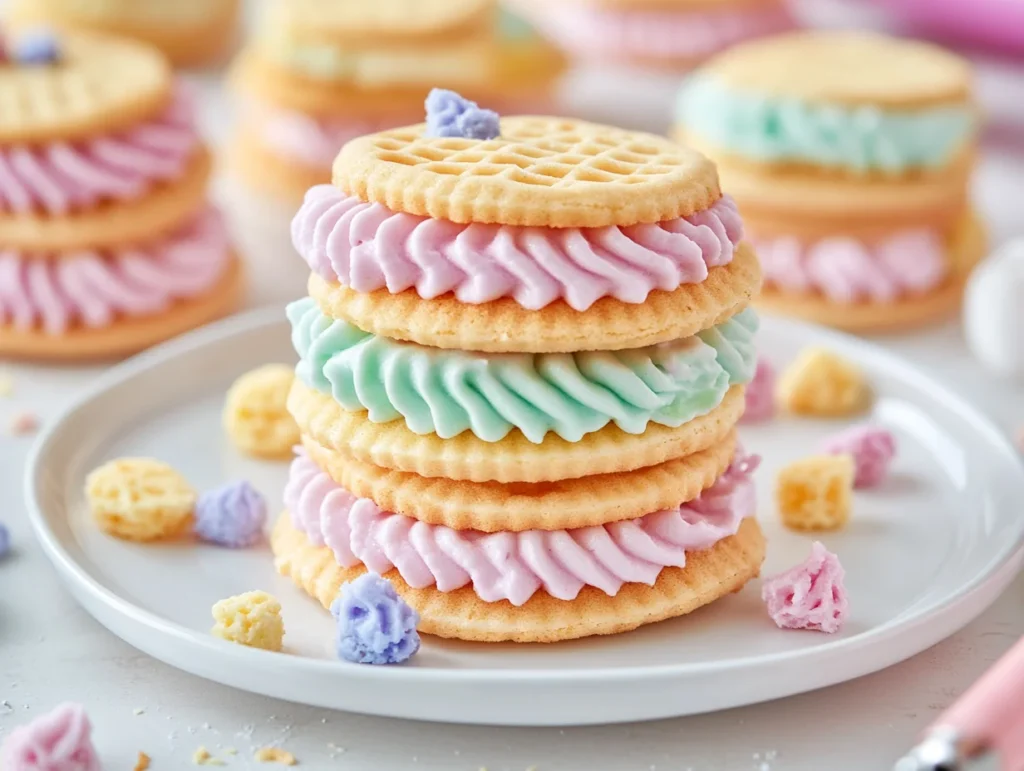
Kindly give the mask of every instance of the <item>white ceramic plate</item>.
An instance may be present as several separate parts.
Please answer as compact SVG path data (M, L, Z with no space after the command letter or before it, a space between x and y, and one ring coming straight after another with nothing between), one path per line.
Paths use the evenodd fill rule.
M37 537L77 598L103 625L136 647L176 667L225 684L302 703L402 718L510 725L563 725L642 720L704 712L772 699L837 683L889 666L940 641L981 613L1016 574L1022 554L1024 475L1012 448L980 413L917 370L870 344L796 323L766 318L761 340L764 353L781 366L807 344L823 344L857 361L868 373L878 393L874 417L897 433L901 449L891 479L880 490L858 495L854 517L846 531L821 538L842 557L847 573L852 616L839 636L777 630L762 609L757 580L740 593L692 615L615 637L552 645L482 645L426 639L422 652L409 665L388 668L352 665L332 659L332 619L288 581L275 575L267 549L234 552L196 545L139 546L107 538L90 525L81 489L87 471L110 458L128 454L154 455L178 467L200 490L241 476L254 482L274 504L280 500L286 466L242 459L222 435L219 412L226 387L241 373L264 362L294 359L280 310L264 310L235 318L174 341L111 370L41 435L29 463L25 491ZM744 431L748 447L766 456L761 478L761 518L770 542L765 570L770 574L803 560L811 540L780 528L772 511L772 478L779 465L809 452L835 425L787 419ZM257 587L273 592L283 601L289 656L245 649L209 637L210 607L218 599Z

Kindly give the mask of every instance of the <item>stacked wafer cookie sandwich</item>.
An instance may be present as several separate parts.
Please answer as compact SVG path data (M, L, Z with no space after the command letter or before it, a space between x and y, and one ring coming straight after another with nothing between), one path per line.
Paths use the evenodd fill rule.
M363 137L347 144L334 163L334 183L311 189L292 226L295 246L312 268L308 296L288 308L300 364L288 405L303 434L272 541L278 568L328 607L342 584L369 570L384 575L419 613L424 633L476 641L554 641L623 631L684 614L739 589L759 571L764 552L751 474L757 462L740 450L734 431L755 366L756 315L747 307L761 277L732 201L720 192L715 168L705 157L661 138L572 120L534 117L502 118L446 93L428 99L428 123Z
M233 169L253 189L298 202L310 186L330 181L332 160L346 141L368 133L418 121L424 99L434 83L459 89L489 103L528 104L547 100L562 69L562 59L538 37L525 34L520 25L500 24L495 0L271 0L233 69L232 81L245 117L233 146Z
M818 31L798 33L741 45L710 61L685 84L679 104L678 137L712 157L741 208L764 267L765 289L759 302L765 309L857 331L907 327L940 319L959 304L967 275L987 251L985 229L969 202L969 184L975 161L979 122L971 94L972 73L968 61L933 45L859 32Z
M220 215L207 204L206 189L211 159L196 131L189 101L177 88L166 60L149 46L116 38L71 33L59 36L39 35L13 40L10 60L0 63L0 355L60 360L117 356L131 353L233 311L240 299L243 277Z

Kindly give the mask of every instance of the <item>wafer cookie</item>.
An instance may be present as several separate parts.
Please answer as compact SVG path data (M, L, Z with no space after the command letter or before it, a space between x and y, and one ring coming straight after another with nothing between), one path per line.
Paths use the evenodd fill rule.
M652 424L643 434L631 436L612 424L574 444L550 435L540 444L531 443L517 429L497 443L484 442L467 432L450 439L412 433L400 420L377 425L369 421L365 412L347 412L331 397L295 381L287 403L302 432L324 447L369 464L424 476L476 482L548 482L600 474L631 471L700 452L721 442L732 430L744 410L744 388L734 385L718 408L676 429Z
M432 524L442 525L459 530L471 529L484 532L570 529L636 518L694 500L726 471L737 449L735 432L711 447L688 456L629 472L605 474L555 482L502 484L494 482L479 483L433 478L382 468L327 449L306 435L302 442L311 459L339 484L356 496L373 500L381 510L399 513Z
M765 540L755 518L745 519L736 535L724 539L708 550L688 553L686 568L665 568L653 586L637 583L625 584L614 598L593 587L585 587L574 601L558 600L541 591L518 609L506 601L485 603L468 587L444 594L432 588L413 589L393 570L386 575L400 595L421 614L420 631L442 637L483 642L549 642L630 631L646 624L682 616L740 589L760 572L765 552ZM291 523L287 513L280 518L270 538L277 569L327 608L335 600L340 586L366 572L364 567L340 568L329 548L313 546Z
M526 310L509 297L479 305L465 304L448 295L428 300L411 290L392 295L385 290L362 294L312 274L309 281L309 292L326 315L348 321L363 330L386 337L434 347L491 352L566 352L638 348L687 337L725 321L745 308L760 289L761 273L757 258L749 244L741 244L729 265L712 268L706 280L698 284L684 284L673 292L653 291L644 304L630 304L608 297L600 299L584 312L576 311L560 300L538 311Z

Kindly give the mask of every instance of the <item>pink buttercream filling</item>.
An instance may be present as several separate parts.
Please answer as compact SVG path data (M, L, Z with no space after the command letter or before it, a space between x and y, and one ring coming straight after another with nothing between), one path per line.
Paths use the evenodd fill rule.
M42 145L19 145L0 148L0 210L16 214L43 212L52 215L61 215L95 206L106 201L125 201L139 198L156 184L180 178L200 143L194 124L192 104L180 89L171 106L160 116L124 131L77 142L54 142Z
M784 7L776 5L768 8L707 11L596 8L585 4L544 0L518 0L515 7L532 21L541 32L565 49L579 56L597 56L678 59L703 58L744 40L782 32L794 28L793 18Z
M584 586L593 586L614 597L625 583L635 582L653 585L664 567L685 567L688 552L703 550L736 533L743 518L755 513L756 497L752 475L760 460L753 456L739 456L722 478L695 501L629 521L569 530L483 533L427 524L403 515L381 511L372 500L356 497L339 486L301 451L291 465L284 498L295 527L305 532L313 543L330 547L342 568L361 564L382 575L396 568L405 582L416 589L432 586L445 593L471 584L478 597L487 602L506 600L519 607L542 589L557 599L574 600Z
M479 304L509 296L526 309L536 310L562 299L578 312L586 310L602 297L613 297L627 303L641 304L656 289L672 291L682 285L706 280L710 268L730 263L743 234L742 222L733 199L724 196L704 212L664 222L623 227L549 229L478 224L465 225L389 211L385 206L351 197L330 185L312 187L292 224L293 245L315 273L364 293L384 289L394 294L413 288L423 298L434 298L452 291L462 303Z
M943 240L937 232L924 229L902 232L871 245L846 237L830 238L807 244L794 237L755 240L766 284L784 291L799 293L819 292L836 303L877 302L890 302L904 296L924 293L940 286L949 274L950 266Z
M848 601L844 583L845 573L836 555L830 552L819 542L813 542L811 554L805 562L781 574L765 579L762 585L762 598L771 617L780 628L816 630L831 634L839 631L844 623L848 610Z
M49 334L58 335L77 324L90 328L108 327L119 316L136 317L159 313L175 301L196 296L208 291L222 275L229 263L231 253L229 237L222 216L211 207L173 235L156 242L102 252L87 250L55 257L26 257L11 250L0 250L0 324L9 324L20 331L41 327Z

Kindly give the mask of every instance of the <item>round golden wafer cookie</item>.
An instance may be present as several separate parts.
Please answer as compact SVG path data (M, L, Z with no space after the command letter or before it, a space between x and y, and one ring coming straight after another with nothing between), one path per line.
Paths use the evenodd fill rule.
M569 529L634 519L694 500L726 471L734 456L737 442L734 431L717 444L695 454L630 472L605 474L555 482L502 484L495 482L478 483L426 477L379 467L327 449L308 436L302 439L310 458L338 484L356 496L373 500L382 511L396 512L427 523L462 530L470 529L484 532Z
M157 115L171 100L173 82L170 67L158 52L145 45L111 36L77 33L60 36L61 61L53 65L7 65L0 67L0 144L45 143L57 141L69 141L120 130Z
M936 45L863 31L816 30L795 32L754 41L733 48L712 60L705 70L735 89L758 94L849 105L866 104L909 109L969 101L972 84L971 67L966 60Z
M84 249L101 249L151 241L175 230L206 206L207 185L212 165L210 154L203 150L195 155L184 175L175 181L158 185L140 199L124 202L111 202L66 216L50 216L42 214L32 216L0 214L0 242L7 248L16 250L30 258L34 256L47 259L59 258L62 252L73 256Z
M578 312L561 300L538 311L527 310L508 297L480 305L463 304L450 295L424 300L413 289L393 295L384 290L363 294L311 274L307 287L325 315L350 322L361 329L388 338L442 348L490 352L529 352L538 353L633 349L689 337L722 322L744 309L760 289L762 270L751 246L742 243L730 265L712 268L707 279L699 284L686 284L671 292L656 290L641 304L628 304L613 298L602 298L586 311Z
M22 331L0 324L0 355L27 360L61 362L73 362L118 358L133 354L236 311L241 306L245 286L243 268L236 258L227 272L210 291L196 298L178 302L160 314L138 318L122 319L107 327L92 329L78 327L58 336L50 335L40 330Z
M707 550L688 553L685 568L664 568L653 586L628 582L614 598L593 587L585 587L574 601L557 600L541 590L519 608L506 601L490 603L482 601L469 586L445 594L433 588L412 589L394 569L385 575L399 593L420 615L419 631L446 638L483 642L549 642L630 631L646 624L684 615L738 590L759 574L765 555L765 539L755 518L744 519L736 535L726 538ZM281 515L270 538L277 569L328 609L343 584L367 572L363 566L346 569L338 565L330 548L313 546L291 523L288 514Z
M896 228L944 226L961 212L967 203L970 177L975 166L976 153L970 148L941 169L916 171L894 178L871 172L854 178L817 167L765 165L737 158L681 131L677 131L674 137L706 154L716 162L722 185L737 202L751 231L763 235L797 235L809 239L842 232L852 235L866 235Z
M389 43L464 35L475 27L489 24L494 8L494 0L389 0L330 2L323 0L275 0L268 5L261 29L262 34L281 34L301 40L327 40L338 43L378 46Z
M231 40L238 13L239 0L204 0L201 13L185 19L188 9L183 9L178 19L174 17L173 3L161 3L165 8L153 9L154 3L145 3L138 0L111 0L83 3L78 0L13 0L9 14L10 23L17 27L26 28L44 26L70 32L79 31L108 34L137 40L157 48L177 66L191 66L211 61L224 52Z
M958 229L950 245L950 259L953 265L952 275L938 288L925 294L905 298L889 303L868 302L845 304L833 302L819 294L803 294L782 292L767 286L755 303L757 308L767 313L790 316L852 332L879 332L903 330L936 322L951 315L960 306L967 278L971 270L987 253L987 238L985 228L975 215L966 219L964 226Z
M516 429L498 443L488 443L467 432L450 439L442 439L435 434L417 436L400 421L378 424L371 422L364 412L346 412L330 395L311 389L297 379L288 398L288 407L303 433L324 447L369 464L422 476L479 482L549 482L602 474L632 471L703 451L723 441L731 432L744 411L744 387L731 387L719 408L676 429L651 423L642 435L627 434L613 424L586 436L574 444L552 434L540 444L532 443Z
M347 143L334 163L334 183L347 193L401 212L459 223L496 223L516 226L559 227L627 226L686 217L710 207L721 195L714 165L705 157L666 138L564 118L512 117L501 120L501 137L487 141L459 138L424 137L424 124L370 135Z

